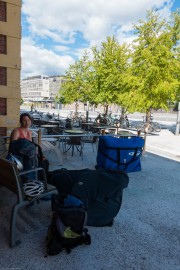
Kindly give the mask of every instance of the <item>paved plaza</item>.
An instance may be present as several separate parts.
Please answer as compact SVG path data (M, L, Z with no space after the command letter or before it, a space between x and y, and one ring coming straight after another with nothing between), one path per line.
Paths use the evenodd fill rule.
M88 227L90 233L92 238L92 244L89 246L80 246L73 250L69 255L62 251L58 256L49 257L44 257L45 253L45 239L48 226L51 220L51 210L49 201L42 201L28 209L24 209L20 210L17 228L18 235L22 237L22 244L12 249L8 247L8 240L10 209L15 200L15 195L1 187L0 191L0 252L1 256L0 263L0 270L10 269L35 270L78 270L82 269L91 270L95 269L108 270L180 270L180 156L180 136L176 136L166 128L156 135L148 135L146 139L146 148L141 159L142 171L133 173L129 173L129 184L123 195L123 202L120 210L114 221L113 227ZM70 169L76 169L87 168L94 169L96 162L96 152L93 152L91 145L86 145L84 151L83 161L78 152L75 152L73 158L69 152L66 158L62 157L60 162L55 161L51 163L51 170L64 167Z

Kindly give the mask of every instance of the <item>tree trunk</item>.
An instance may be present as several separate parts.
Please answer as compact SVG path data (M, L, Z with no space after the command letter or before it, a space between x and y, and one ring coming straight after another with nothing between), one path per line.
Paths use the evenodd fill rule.
M76 100L75 107L75 114L77 114L79 106L79 102L77 101Z
M124 123L125 115L125 109L123 108L121 108L121 111L120 122L121 127Z
M146 110L146 123L150 123L151 119L151 110L150 108L147 112Z
M104 113L106 117L108 113L108 109L109 105L107 103L104 107Z

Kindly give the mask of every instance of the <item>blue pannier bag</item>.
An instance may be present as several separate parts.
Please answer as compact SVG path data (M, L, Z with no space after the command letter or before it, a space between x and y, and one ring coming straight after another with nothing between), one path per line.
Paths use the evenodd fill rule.
M103 168L113 170L118 170L128 172L133 172L140 171L141 169L141 162L140 158L142 154L142 150L144 145L144 139L140 137L120 138L108 136L101 136L100 138L99 136L99 141L97 159L97 163L96 168Z

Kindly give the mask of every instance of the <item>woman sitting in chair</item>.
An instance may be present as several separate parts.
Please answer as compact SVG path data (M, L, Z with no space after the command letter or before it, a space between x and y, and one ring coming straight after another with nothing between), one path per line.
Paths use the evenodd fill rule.
M20 115L20 127L14 129L12 132L10 137L9 154L11 153L21 158L23 165L24 170L28 170L36 168L38 166L43 167L47 174L49 167L49 163L47 159L43 156L43 153L41 147L37 144L33 143L32 137L32 133L29 129L31 126L33 121L29 113L24 113Z
M29 129L32 124L32 120L31 116L27 113L24 113L20 115L20 127L14 129L11 134L10 138L10 142L12 142L14 140L22 139L22 138L26 139L30 141L32 141L32 134L30 130Z

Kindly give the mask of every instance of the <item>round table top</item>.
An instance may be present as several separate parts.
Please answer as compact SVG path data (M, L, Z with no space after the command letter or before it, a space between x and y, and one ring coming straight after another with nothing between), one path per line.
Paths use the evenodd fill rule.
M96 129L118 129L116 127L110 126L94 126L96 125L92 126Z
M54 142L58 140L57 138L50 138L44 137L46 138L41 138L42 141L45 141Z
M92 122L84 122L81 124L86 125L94 125L94 123Z
M59 126L57 125L40 125L40 127L45 128L53 128Z
M137 135L131 132L125 131L119 131L117 134L117 135L125 137L128 137L133 136L131 137L136 136L137 136Z
M74 130L64 130L65 133L72 134L82 134L85 132L81 130L72 129Z
M57 124L61 121L59 120L51 120L49 121L48 122L48 123L52 123Z

